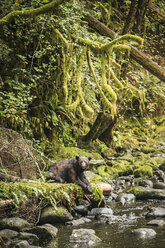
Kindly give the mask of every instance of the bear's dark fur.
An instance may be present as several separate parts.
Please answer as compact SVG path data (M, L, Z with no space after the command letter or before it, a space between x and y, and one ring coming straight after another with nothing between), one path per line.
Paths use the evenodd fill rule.
M81 186L85 192L92 193L92 188L89 182L86 178L84 172L88 167L90 159L92 158L83 157L75 156L77 157L67 160L59 161L55 163L49 167L49 178L56 181L57 182L66 183L64 182L71 183L75 183Z

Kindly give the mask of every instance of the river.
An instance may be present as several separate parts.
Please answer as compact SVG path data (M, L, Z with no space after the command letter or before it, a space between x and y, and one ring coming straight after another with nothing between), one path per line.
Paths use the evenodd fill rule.
M77 244L69 242L69 238L71 234L73 229L87 228L94 229L98 237L103 241L91 247L98 248L165 248L165 225L161 227L151 226L146 225L152 219L146 219L145 217L148 207L165 207L165 201L152 201L148 202L135 202L137 203L122 206L121 203L117 203L115 202L109 203L109 207L113 209L114 213L109 223L103 223L97 220L93 220L89 223L84 224L79 226L58 225L58 232L57 239L48 245L47 248L88 248L89 246L83 243L84 244L77 243ZM152 228L157 232L156 236L150 239L139 239L131 233L132 230L138 228Z

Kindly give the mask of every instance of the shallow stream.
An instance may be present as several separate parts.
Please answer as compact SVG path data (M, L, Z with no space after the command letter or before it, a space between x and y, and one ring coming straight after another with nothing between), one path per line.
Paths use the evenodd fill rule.
M110 203L109 207L113 209L114 215L109 223L102 223L93 219L90 223L88 223L78 226L71 226L61 225L57 226L58 228L58 232L57 239L48 245L47 248L88 248L89 246L83 243L83 244L78 243L78 244L68 242L73 229L87 228L94 229L98 237L101 238L102 242L96 244L91 247L98 248L165 248L165 225L161 227L155 227L146 225L152 219L146 219L145 214L147 211L148 207L161 207L165 206L165 202L151 202L137 202L133 204L129 205L122 206L121 203ZM150 239L139 239L131 233L132 230L139 228L151 228L155 230L157 234L154 238Z

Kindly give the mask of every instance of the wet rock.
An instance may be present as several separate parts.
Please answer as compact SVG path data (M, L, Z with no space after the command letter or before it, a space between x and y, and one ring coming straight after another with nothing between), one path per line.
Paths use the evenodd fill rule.
M76 212L84 216L85 215L87 215L90 205L88 201L84 201L79 204L81 205L76 206L75 209Z
M100 182L96 183L99 185L103 193L103 195L107 195L106 196L110 194L112 190L112 188L110 184L108 183Z
M29 243L25 240L21 241L18 241L14 246L14 248L25 248L29 247Z
M93 216L98 219L105 217L109 217L108 218L113 215L113 210L110 208L94 208L90 211L89 216Z
M79 225L91 222L91 220L87 218L83 217L82 218L74 220L67 222L65 223L68 225L78 226Z
M61 207L56 210L55 211L54 207L50 206L48 207L47 207L43 209L41 214L40 221L41 224L48 223L52 224L59 223L64 223L68 221L71 221L73 218L73 216L69 213L67 209L63 207Z
M156 182L153 184L153 188L158 189L165 189L165 183L161 182Z
M70 237L70 242L83 243L88 243L88 245L91 245L97 242L101 242L101 239L95 235L95 231L91 229L74 229L72 232L72 233Z
M130 193L129 194L125 193L120 193L117 198L116 201L121 202L123 206L125 203L134 203L135 201L135 195Z
M7 247L4 241L0 235L0 247L4 248L8 248Z
M18 231L22 230L24 228L30 227L30 225L27 221L17 217L13 217L11 218L4 218L0 220L0 225L1 229L10 229Z
M165 172L165 161L159 166L159 170L160 169Z
M51 241L51 240L55 239L57 234L58 230L57 228L50 224L45 224L41 226L38 226L28 229L25 230L26 232L36 234L39 239L39 245L44 245Z
M136 183L139 185L139 186L152 188L153 186L153 182L150 180L141 180Z
M157 220L152 220L147 223L147 225L156 226L161 226L165 225L165 221L161 219L155 219Z
M133 234L138 238L143 238L141 239L145 238L143 239L147 238L151 238L155 236L156 234L156 233L153 229L145 228L138 228L140 229L136 229L132 231L132 235Z
M16 231L8 229L5 229L0 231L0 235L3 239L5 241L12 239L13 239L18 236L19 233Z
M146 217L151 217L156 218L160 217L159 218L165 217L165 208L161 207L158 207L150 209L149 213L147 213Z
M148 188L140 187L141 186L132 188L131 193L133 193L135 196L137 200L143 200L152 199L165 200L165 190L161 190Z
M39 243L39 237L38 239L37 235L31 233L21 232L20 231L19 238L19 239L23 240L27 240L30 245L38 245Z
M96 167L102 165L106 164L105 163L105 161L100 159L101 160L96 160L92 159L90 162L90 166L95 166Z
M107 203L109 203L117 199L118 195L114 193L111 192L111 194L106 200Z

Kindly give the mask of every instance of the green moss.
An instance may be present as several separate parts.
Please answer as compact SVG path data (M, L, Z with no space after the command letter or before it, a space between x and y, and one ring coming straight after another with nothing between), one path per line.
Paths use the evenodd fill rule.
M156 150L156 148L148 146L146 146L142 148L142 152L147 154L150 153L154 153Z
M110 174L108 173L107 166L103 165L102 165L98 167L97 170L98 174L102 177L105 178L103 177L108 178L109 178Z
M103 180L103 178L99 175L95 175L93 176L89 179L90 183L95 183L104 181Z
M141 200L154 199L164 199L164 194L160 191L154 189L148 188L138 187L134 187L130 189L129 192L134 194L137 200Z
M148 178L153 176L153 170L151 166L145 165L143 166L138 167L140 168L135 169L134 173L135 177L141 177Z
M51 204L55 209L57 205L64 205L70 208L74 205L76 200L81 199L82 199L83 195L83 192L81 187L77 185L73 184L69 184L49 183L40 183L42 182L34 183L26 183L20 182L10 183L0 182L0 193L1 191L0 199L4 200L7 199L13 199L12 205L14 204L15 207L21 207L22 204L26 205L26 203L30 202L39 201L44 199L47 204Z
M120 163L118 164L112 166L114 167L112 167L116 175L120 176L124 176L128 175L133 174L133 166L131 165L126 161Z
M101 155L98 153L92 152L94 153L87 152L86 150L75 147L67 147L61 146L56 152L55 154L54 152L54 159L57 161L61 160L68 159L72 158L78 155L80 156L91 157L93 159L97 160L101 160L103 159Z

